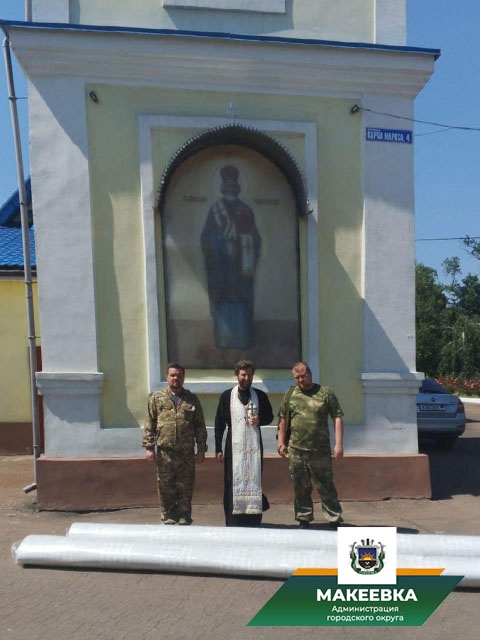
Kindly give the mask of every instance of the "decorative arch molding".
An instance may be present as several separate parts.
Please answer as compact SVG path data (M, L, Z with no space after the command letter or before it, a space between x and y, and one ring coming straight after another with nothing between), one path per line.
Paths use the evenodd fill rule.
M297 167L298 175L302 174L291 154L267 132L275 136L294 136L301 145L306 180L302 181L305 197L303 201L307 202L305 184L309 185L309 207L305 206L308 216L300 218L304 229L305 270L306 312L302 319L304 340L303 351L317 380L319 375L318 268L318 213L317 209L318 169L317 129L316 122L268 120L244 120L233 125L231 119L199 116L140 115L139 120L139 160L144 238L146 317L147 325L147 353L148 387L151 392L164 384L163 372L166 361L161 345L161 328L164 321L157 269L152 267L157 261L155 222L160 193L165 193L177 167L187 158L186 151L174 168L173 163L192 139L202 138L209 131L222 130L231 131L234 125L237 132L251 130L267 138L284 151L291 160L290 167ZM162 146L162 131L167 136L173 130L190 132L185 142L174 154L163 170L163 176L160 182L154 178L154 149ZM225 381L230 379L229 371L215 380L190 378L188 382L189 389L197 393L208 394L219 394L225 389ZM271 393L282 393L291 381L290 371L285 371L283 375L261 379L257 374L256 381L258 387ZM199 132L192 137L191 130ZM206 148L210 145L205 137ZM156 189L161 182L161 189Z
M157 202L158 210L162 211L169 185L174 174L184 161L196 154L208 148L226 145L234 145L244 147L256 151L272 162L282 173L290 186L295 200L297 214L300 218L311 212L305 180L295 160L288 150L279 142L269 135L254 127L238 124L228 124L208 129L192 137L180 147L170 160L165 168L160 183Z

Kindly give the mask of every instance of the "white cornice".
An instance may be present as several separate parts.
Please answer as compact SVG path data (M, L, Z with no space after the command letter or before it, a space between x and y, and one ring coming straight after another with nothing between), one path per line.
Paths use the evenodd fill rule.
M378 395L382 396L389 395L410 395L418 393L419 386L424 377L424 373L414 372L399 373L381 372L360 373L363 390L366 396L372 395Z
M82 395L100 395L103 386L104 374L100 372L89 372L85 373L75 372L36 372L37 387L41 395L57 395L61 396Z
M428 80L433 70L435 54L419 52L283 42L265 42L180 35L71 30L40 28L33 29L11 26L10 37L15 54L27 76L33 79L40 76L84 77L86 81L185 89L287 95L354 97L367 93L415 97Z

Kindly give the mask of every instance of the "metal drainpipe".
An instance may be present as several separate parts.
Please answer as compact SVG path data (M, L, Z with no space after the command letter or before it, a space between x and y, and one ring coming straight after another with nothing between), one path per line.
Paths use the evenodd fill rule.
M27 22L31 22L32 20L32 0L25 0L25 21Z
M5 37L3 44L3 48L6 72L16 160L19 195L24 263L24 274L27 308L30 379L33 440L34 474L34 482L24 488L23 492L27 493L37 488L37 460L40 455L40 438L38 398L35 375L37 368L35 327L32 287L32 277L29 238L28 215L28 207L24 173L17 105L14 84L9 37L6 29L2 26Z

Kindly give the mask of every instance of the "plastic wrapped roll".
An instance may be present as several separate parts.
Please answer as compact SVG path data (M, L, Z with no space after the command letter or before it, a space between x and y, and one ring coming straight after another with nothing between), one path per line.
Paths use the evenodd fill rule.
M256 546L315 549L336 546L336 532L330 531L286 529L234 527L220 527L206 526L184 527L157 525L75 523L70 526L67 532L68 537L83 537L113 540L138 540L159 542L163 544L197 544L202 543L211 545L222 544Z
M73 523L66 534L70 537L90 537L110 539L156 541L166 544L170 543L189 544L195 543L216 544L276 546L299 549L314 549L337 546L337 535L335 531L285 529L259 528L195 526L191 528L175 527L159 525L106 524L90 523ZM425 534L397 534L397 553L407 556L412 555L425 555L471 557L476 559L480 558L480 536Z
M145 570L236 575L246 575L277 578L288 578L298 566L324 567L334 568L336 557L332 555L331 550L267 550L264 546L252 547L218 544L161 544L157 542L134 540L109 540L96 538L32 535L26 537L20 544L12 546L12 554L17 564L31 566L52 566L136 570Z
M96 537L54 536L33 535L27 537L18 545L12 545L12 555L18 564L30 566L52 566L131 570L143 570L252 576L286 579L298 568L336 568L336 555L330 546L323 549L269 548L263 545L247 544L234 545L227 543L208 544L203 541L186 545L170 543L162 544L158 541L106 539ZM477 558L436 555L431 549L429 554L407 555L397 554L397 566L407 568L445 568L444 575L464 575L459 587L480 588L480 565Z

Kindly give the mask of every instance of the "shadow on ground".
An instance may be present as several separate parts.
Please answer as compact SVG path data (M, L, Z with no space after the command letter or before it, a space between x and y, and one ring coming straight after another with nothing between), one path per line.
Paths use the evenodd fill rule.
M420 441L420 452L429 456L432 493L432 500L441 500L448 499L456 495L465 495L480 496L480 437L471 437L467 434L459 438L451 449L443 450L435 445L434 441L424 440Z

